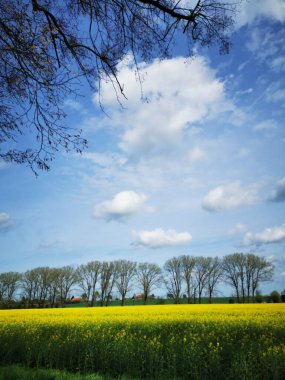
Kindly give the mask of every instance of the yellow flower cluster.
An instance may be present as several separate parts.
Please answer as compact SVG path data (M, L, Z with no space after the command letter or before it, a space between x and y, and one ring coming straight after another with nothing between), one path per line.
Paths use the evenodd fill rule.
M240 375L246 373L247 379L256 378L256 371L260 371L260 378L279 379L280 374L285 373L285 304L244 304L242 305L170 305L121 307L20 310L0 311L0 357L3 363L19 362L26 365L53 367L79 371L102 371L116 376L124 373L142 378L161 378L210 379L215 378L215 374L224 373L230 378L245 378Z
M266 323L267 320L284 322L285 316L285 304L238 304L186 305L182 305L159 305L123 307L70 308L42 309L8 310L0 310L0 323L1 327L8 324L11 325L21 323L26 323L33 322L49 324L66 322L79 324L87 322L123 322L128 321L156 323L162 321L164 322L169 321L222 321L226 319L228 321L251 321L254 323Z

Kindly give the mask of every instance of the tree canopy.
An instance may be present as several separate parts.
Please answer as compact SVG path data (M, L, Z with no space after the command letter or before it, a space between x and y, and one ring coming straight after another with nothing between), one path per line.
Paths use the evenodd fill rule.
M82 80L87 81L93 91L100 91L100 83L102 79L112 81L115 90L123 93L123 84L118 81L117 66L129 53L133 56L136 67L139 61L148 62L157 57L162 58L171 56L175 39L184 35L187 45L185 55L190 55L195 41L202 46L206 46L217 43L221 52L227 53L230 45L228 34L234 20L236 5L233 1L203 0L196 1L168 0L60 0L1 0L0 8L0 159L29 165L33 170L50 168L50 162L60 148L82 152L88 144L79 131L73 130L65 123L64 100L70 95L76 93L79 84ZM30 142L36 138L37 144Z

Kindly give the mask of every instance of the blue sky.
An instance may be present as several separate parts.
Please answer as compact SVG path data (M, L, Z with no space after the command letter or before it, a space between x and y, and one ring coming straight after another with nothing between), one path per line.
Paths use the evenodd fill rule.
M0 162L0 271L23 271L39 266L77 265L93 260L129 259L140 262L155 262L162 265L168 258L183 254L213 256L222 256L235 252L251 252L264 256L275 265L274 281L262 288L266 291L285 289L285 131L284 127L285 105L285 3L281 0L251 0L242 4L232 36L233 45L229 55L219 55L216 48L204 50L197 48L194 57L186 62L178 46L174 57L163 62L139 63L142 82L141 88L132 69L132 58L128 57L120 64L119 77L124 86L127 99L121 99L123 108L119 105L111 84L102 83L101 100L105 113L98 107L98 94L92 94L87 87L82 88L82 97L66 99L65 109L69 126L82 129L90 148L82 155L58 153L49 173L41 173L37 179L28 168Z

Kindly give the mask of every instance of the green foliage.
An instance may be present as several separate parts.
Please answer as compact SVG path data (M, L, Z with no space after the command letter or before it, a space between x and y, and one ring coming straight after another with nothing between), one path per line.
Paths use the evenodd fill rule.
M260 303L262 303L264 300L264 298L259 290L258 292L257 290L255 298L255 302Z
M8 366L0 366L0 380L135 380L137 379L127 377L125 375L114 378L109 376L101 375L94 373L87 374L73 373L62 370L48 369L44 369L30 368L17 365L12 365Z
M279 303L281 301L281 297L279 292L275 290L276 291L272 291L270 295L270 298L271 302L275 303Z

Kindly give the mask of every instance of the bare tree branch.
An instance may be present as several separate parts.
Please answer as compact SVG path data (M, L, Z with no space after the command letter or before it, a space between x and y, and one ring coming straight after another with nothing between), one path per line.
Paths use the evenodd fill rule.
M229 46L228 32L233 24L236 4L231 1L205 0L198 0L195 6L189 7L186 2L170 0L104 0L100 1L90 0L63 0L59 2L55 0L1 0L0 6L0 159L29 165L33 170L50 168L50 163L55 157L56 152L62 149L82 152L87 146L87 141L82 137L80 132L72 130L65 122L64 102L66 98L77 93L76 85L86 80L92 90L96 91L96 84L100 89L100 80L109 80L113 85L115 92L124 96L124 84L118 80L118 64L129 54L133 55L138 78L141 85L138 62L149 62L155 58L165 58L171 56L171 50L176 37L184 36L190 49L184 55L190 55L195 41L203 46L218 43L221 52L228 52ZM26 135L35 137L36 141L28 144L25 139Z

